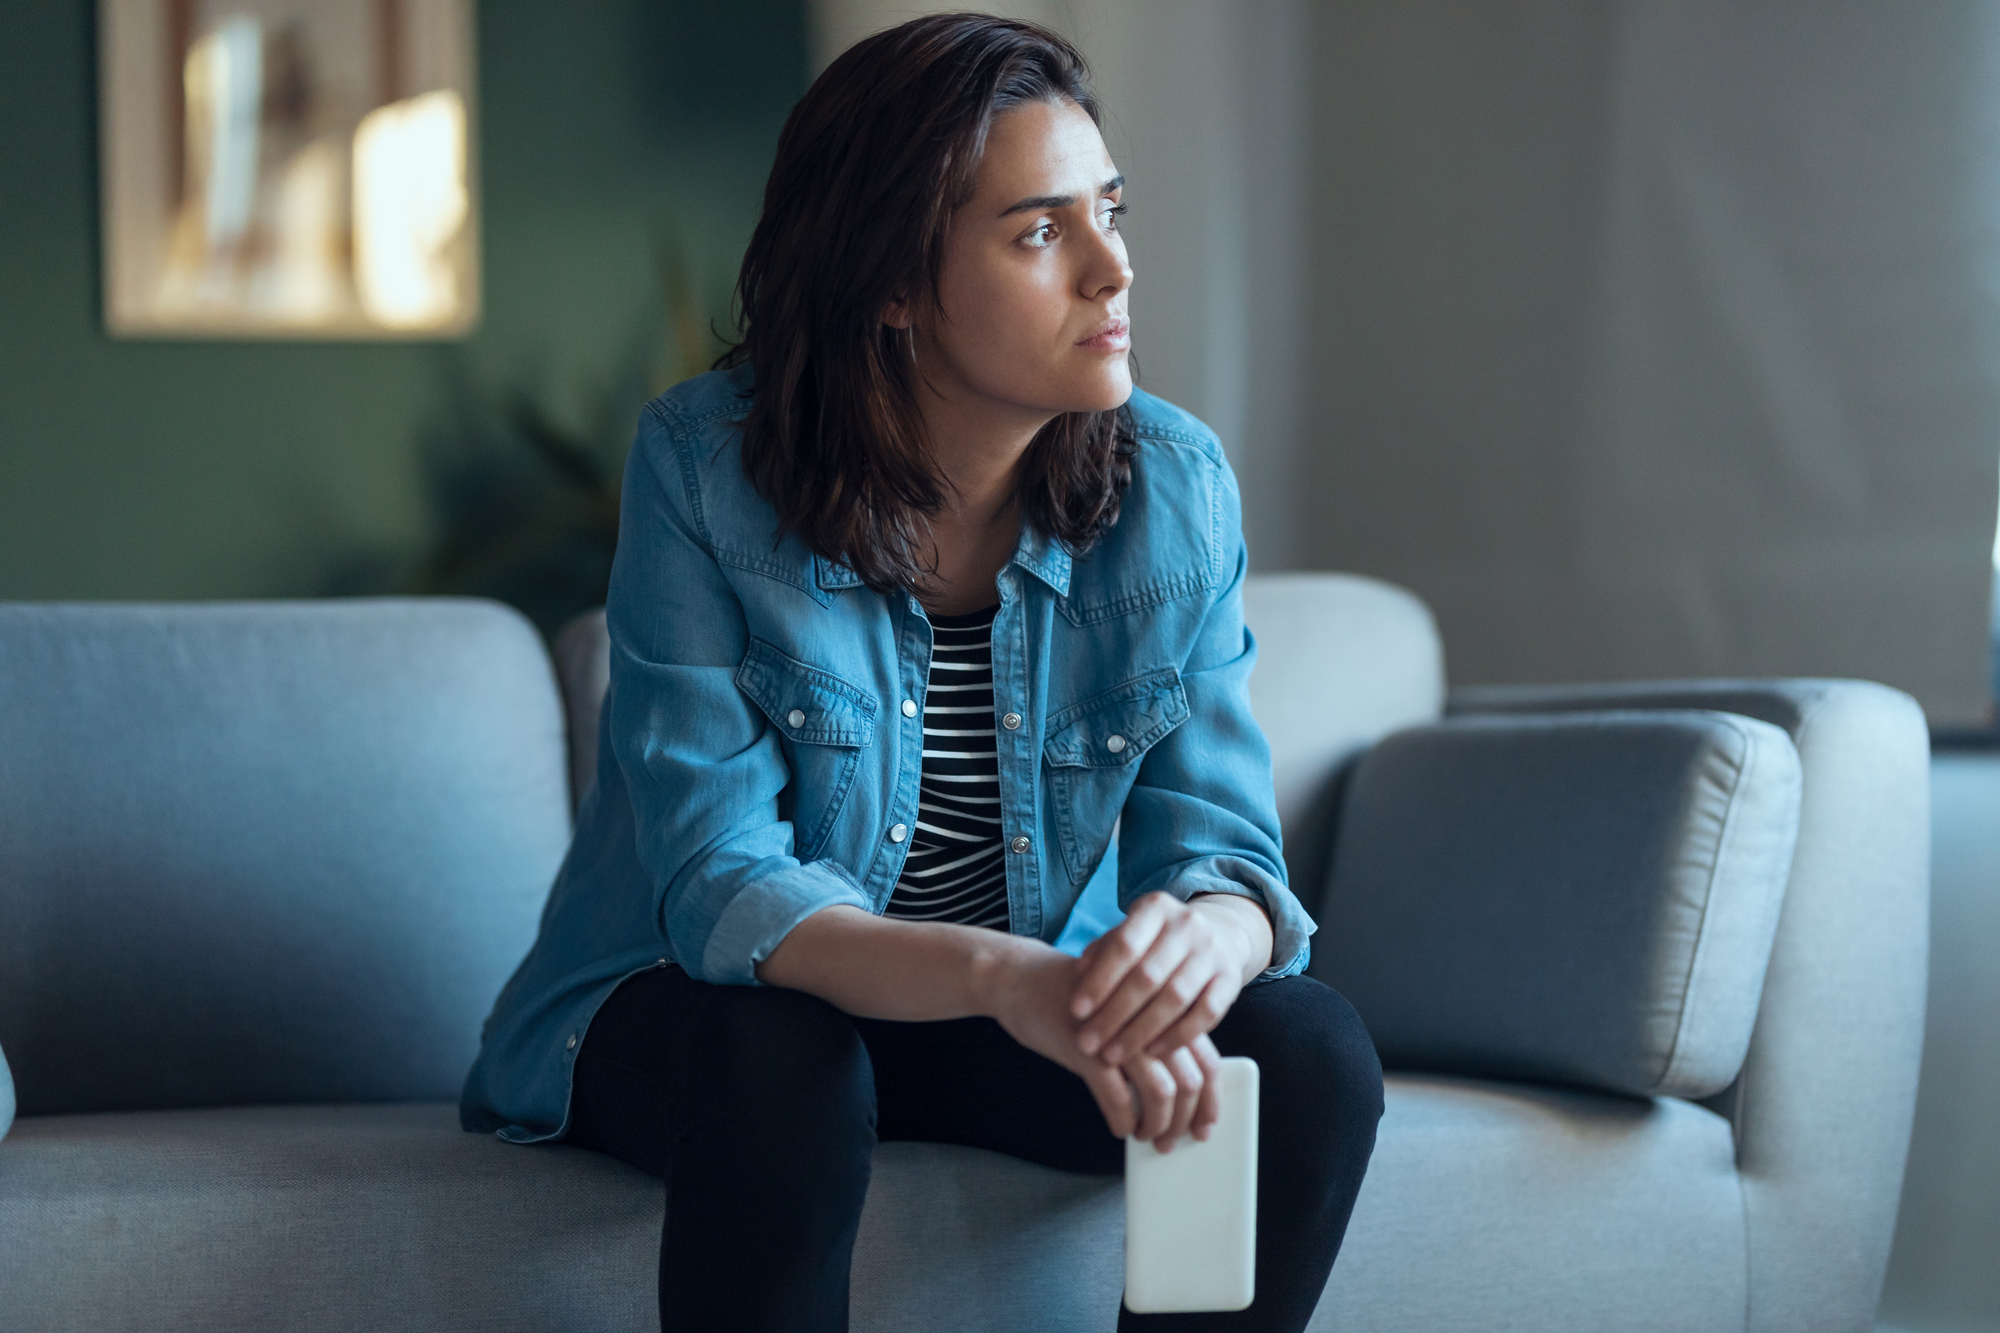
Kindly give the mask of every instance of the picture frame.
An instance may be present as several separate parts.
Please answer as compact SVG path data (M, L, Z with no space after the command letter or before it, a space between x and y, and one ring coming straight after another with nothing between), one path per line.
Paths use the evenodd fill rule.
M99 0L100 165L105 329L120 338L433 339L462 337L476 325L481 307L472 0Z

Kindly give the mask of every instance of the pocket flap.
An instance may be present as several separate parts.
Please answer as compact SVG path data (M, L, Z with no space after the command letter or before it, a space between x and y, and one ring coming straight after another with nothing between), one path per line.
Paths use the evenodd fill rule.
M1190 715L1178 670L1169 666L1124 683L1062 710L1051 718L1043 755L1051 766L1082 767L1113 767L1133 762Z
M763 640L753 638L734 678L738 688L760 708L775 727L794 742L859 748L868 745L874 733L877 702L871 694L831 673L792 658Z

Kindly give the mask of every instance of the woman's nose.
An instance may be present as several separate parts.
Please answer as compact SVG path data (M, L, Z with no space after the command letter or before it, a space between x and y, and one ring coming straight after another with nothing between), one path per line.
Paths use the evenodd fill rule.
M1100 235L1092 253L1092 258L1083 275L1080 287L1086 298L1094 300L1126 290L1132 284L1133 272L1123 247L1110 235Z

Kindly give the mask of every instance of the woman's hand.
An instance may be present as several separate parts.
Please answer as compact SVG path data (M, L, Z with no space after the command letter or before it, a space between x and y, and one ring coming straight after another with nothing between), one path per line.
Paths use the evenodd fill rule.
M851 1014L900 1021L933 1021L977 1014L992 1016L1017 1041L1083 1078L1114 1136L1149 1136L1163 1149L1184 1131L1205 1138L1218 1110L1214 1079L1219 1057L1205 1036L1245 981L1269 964L1270 930L1261 908L1244 898L1203 897L1188 907L1165 895L1148 895L1125 922L1078 960L1042 942L982 928L884 919L849 905L829 907L800 922L756 969L760 981L813 993ZM1125 995L1144 969L1120 961L1130 949L1150 967L1172 954L1178 940L1186 946L1174 975L1189 981L1199 973L1199 960L1242 957L1240 978L1208 998L1216 1004L1213 1020L1183 1004L1170 1012L1199 1022L1183 1027L1170 1017L1147 1049L1120 1050L1114 1060L1099 1037L1094 1054L1080 1042L1089 1022L1071 1006L1093 984L1112 995ZM1121 1044L1141 1030L1111 1027ZM1156 997L1163 989L1152 985L1143 994ZM1091 1022L1105 1022L1106 1006Z
M1122 1068L1141 1054L1160 1062L1209 1033L1227 1012L1244 985L1270 965L1273 937L1268 917L1256 902L1234 895L1202 895L1186 903L1158 891L1139 899L1123 922L1090 945L1079 960L1083 966L1070 999L1069 1015L1083 1024L1075 1039L1082 1052Z
M1086 1083L1114 1137L1150 1137L1161 1151L1168 1151L1173 1140L1187 1132L1205 1140L1219 1113L1216 1076L1220 1057L1205 1036L1160 1057L1140 1053L1118 1067L1084 1053L1076 1040L1081 1023L1070 1014L1069 1002L1085 964L1038 942L1016 940L1001 954L986 957L976 984L982 1005L1016 1041L1078 1075Z
M1077 1044L1078 1021L1069 1013L1068 1002L1081 968L1080 961L1039 942L1014 939L1005 951L984 956L976 965L974 988L980 998L980 1009L992 1016L1017 1042L1078 1075L1085 1082L1114 1136L1123 1137L1133 1133L1143 1117L1135 1113L1133 1091L1123 1070L1086 1055ZM1147 1074L1148 1085L1158 1083Z
M1152 1139L1156 1150L1169 1152L1174 1141L1186 1132L1205 1142L1220 1114L1219 1054L1205 1034L1161 1058L1141 1053L1120 1070L1141 1102L1133 1137Z

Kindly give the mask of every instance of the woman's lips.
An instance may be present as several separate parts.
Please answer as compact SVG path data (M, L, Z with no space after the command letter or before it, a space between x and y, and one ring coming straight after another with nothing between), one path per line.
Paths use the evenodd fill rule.
M1077 343L1079 347L1100 351L1122 351L1130 348L1130 326L1128 320L1120 318L1106 321Z

